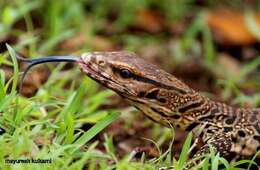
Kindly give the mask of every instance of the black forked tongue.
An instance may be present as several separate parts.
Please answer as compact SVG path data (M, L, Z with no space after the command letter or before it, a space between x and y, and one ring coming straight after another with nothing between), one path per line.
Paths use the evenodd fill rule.
M24 71L21 80L19 90L19 92L21 92L23 83L26 75L31 68L36 65L44 63L53 62L76 62L80 59L78 57L74 56L51 56L39 58L34 59L30 59L24 58L16 54L16 59L20 61L29 63L25 70Z

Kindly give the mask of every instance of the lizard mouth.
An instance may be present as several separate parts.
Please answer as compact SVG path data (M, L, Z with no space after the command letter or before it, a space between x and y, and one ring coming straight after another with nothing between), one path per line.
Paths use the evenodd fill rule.
M99 72L92 68L90 63L85 63L84 61L80 60L79 63L80 69L81 67L82 72L86 73L87 75L88 76L96 81L97 81L102 84L105 85L105 83L110 81L110 80Z

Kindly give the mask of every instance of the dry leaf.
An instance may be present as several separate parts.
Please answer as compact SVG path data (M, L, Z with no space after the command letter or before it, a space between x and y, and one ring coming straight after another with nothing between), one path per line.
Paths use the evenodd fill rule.
M163 19L159 15L152 11L147 9L142 9L138 11L136 22L137 22L138 27L140 27L146 31L153 33L155 33L160 32L163 28Z
M216 40L220 43L227 45L247 45L252 44L257 42L257 40L250 32L246 24L243 12L229 9L221 9L213 11L212 11L208 13L207 20L208 26L210 27L214 34ZM260 25L260 14L255 14L256 23Z

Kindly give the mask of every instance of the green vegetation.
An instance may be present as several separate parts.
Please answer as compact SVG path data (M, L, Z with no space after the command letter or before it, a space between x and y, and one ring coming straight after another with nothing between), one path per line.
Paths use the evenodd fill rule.
M259 56L247 61L240 61L239 72L226 73L227 67L218 64L219 53L210 30L205 21L206 12L205 7L210 8L220 2L206 1L203 7L199 6L195 0L167 0L163 1L151 0L129 0L125 1L115 0L108 1L102 0L75 1L71 0L58 1L48 0L12 0L10 1L0 1L0 40L1 44L0 63L0 125L6 132L0 136L0 169L27 169L99 169L103 170L116 169L122 170L127 169L157 169L161 167L174 166L174 170L181 170L188 159L188 152L191 145L192 135L188 135L182 147L179 157L173 155L174 146L173 131L143 118L141 114L135 114L129 107L113 106L113 100L116 95L111 91L104 88L81 73L77 67L63 64L54 65L50 64L44 66L50 70L50 75L45 77L46 81L41 81L41 84L28 85L33 78L27 81L30 97L25 97L18 93L19 79L22 69L16 60L14 51L19 52L31 58L53 54L79 55L88 51L103 50L129 50L134 51L141 55L148 56L147 59L154 61L169 71L180 71L180 67L189 68L188 64L192 61L198 62L203 69L213 74L208 79L213 79L213 85L208 85L207 79L200 79L209 88L222 88L204 94L238 106L249 105L255 107L260 107L260 74L259 70L260 62ZM119 146L113 143L117 137L104 129L119 120L124 120L124 125L119 126L124 130L133 128L132 124L143 124L141 128L150 129L151 136L147 140L147 134L143 136L138 136L138 140L151 145L160 155L152 158L143 152L141 156L137 157L138 152L133 147L131 152L122 155L118 153ZM217 170L221 163L223 169L234 170L242 163L256 164L250 160L242 160L230 163L212 150L210 154L205 156L204 161L194 169L200 168L206 170L211 163L211 170ZM144 9L155 10L156 14L163 18L163 26L158 26L158 31L140 25L136 20L138 11ZM52 164L6 164L6 159L52 159ZM183 21L188 22L182 29L181 33L172 31L172 25L177 27ZM248 17L248 23L252 30L256 30L249 11ZM45 76L32 71L31 76ZM223 4L233 6L238 2L232 3L228 1ZM6 43L11 45L4 51ZM86 128L81 127L86 124L92 127ZM137 138L136 133L130 136Z

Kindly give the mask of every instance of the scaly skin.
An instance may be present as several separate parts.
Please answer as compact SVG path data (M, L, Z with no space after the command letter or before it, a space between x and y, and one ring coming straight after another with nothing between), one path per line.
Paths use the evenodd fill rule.
M197 152L197 156L209 151L209 144L213 146L221 155L226 156L233 152L241 156L253 156L260 147L260 109L253 109L237 108L221 103L213 101L206 97L201 95L170 74L149 63L138 57L134 53L122 52L95 52L83 54L78 62L83 72L96 81L116 92L134 106L143 112L149 118L157 122L166 126L193 132L195 138L202 140L205 145Z

